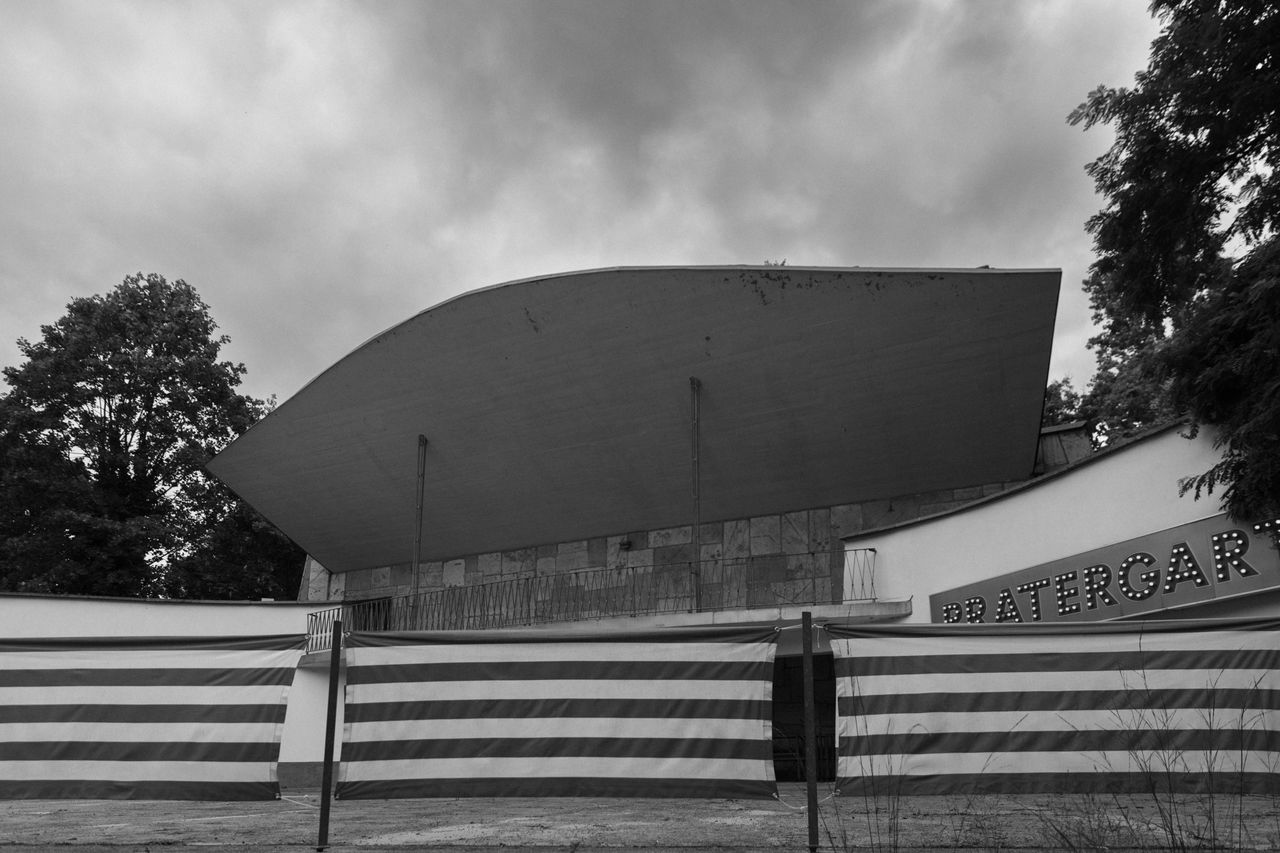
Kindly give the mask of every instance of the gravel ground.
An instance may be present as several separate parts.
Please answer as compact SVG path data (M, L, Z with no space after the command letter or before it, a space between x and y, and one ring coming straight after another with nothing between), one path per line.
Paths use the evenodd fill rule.
M594 850L804 850L808 845L803 785L782 783L780 800L440 799L333 802L329 838L333 851L429 850L475 853L484 850L556 849L585 853ZM1149 797L1056 796L915 797L872 803L856 798L831 798L829 786L823 786L819 811L820 848L840 850L1163 850L1181 846L1226 849L1276 850L1280 844L1280 810L1275 800L1255 797L1220 798L1211 823L1205 798L1184 797L1164 811ZM233 803L102 801L0 801L0 853L50 849L70 853L95 850L314 850L319 829L319 796L316 790L293 790L275 802Z

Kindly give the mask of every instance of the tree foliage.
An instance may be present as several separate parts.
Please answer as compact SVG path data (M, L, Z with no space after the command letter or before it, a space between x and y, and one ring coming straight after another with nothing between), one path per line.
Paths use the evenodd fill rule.
M1196 495L1221 487L1224 504L1240 518L1280 518L1280 240L1274 239L1250 253L1235 271L1225 287L1206 296L1201 310L1202 319L1171 338L1161 355L1171 377L1171 400L1194 417L1197 423L1212 424L1222 459L1210 469L1184 481L1184 490L1193 489Z
M1155 0L1150 7L1163 26L1152 47L1148 68L1137 75L1133 89L1096 88L1068 119L1074 124L1112 126L1116 140L1107 152L1087 167L1107 205L1087 222L1098 256L1085 285L1101 332L1090 341L1100 366L1083 406L1092 417L1126 431L1184 415L1215 428L1224 456L1223 464L1186 481L1199 492L1222 486L1227 508L1239 518L1273 512L1280 485L1257 437L1263 425L1280 426L1280 401L1249 365L1276 364L1275 340L1269 332L1280 322L1268 278L1280 209L1280 58L1280 9L1266 1Z
M1070 377L1050 382L1046 388L1041 423L1041 427L1050 427L1079 421L1082 401L1081 395L1074 387Z
M297 582L272 575L228 585L207 576L219 560L247 560L227 538L224 530L251 511L203 473L203 463L265 413L265 403L237 392L245 367L217 359L228 337L218 335L207 306L189 284L139 272L107 294L73 300L62 318L42 328L39 341L18 340L25 363L2 370L10 390L0 401L0 586L21 591L139 596L278 597ZM278 571L298 573L302 559L300 550L286 557L293 565Z

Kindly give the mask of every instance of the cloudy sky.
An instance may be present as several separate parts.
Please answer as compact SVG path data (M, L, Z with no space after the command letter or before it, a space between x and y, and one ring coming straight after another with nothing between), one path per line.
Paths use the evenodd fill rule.
M232 342L224 355L248 366L247 392L284 399L369 337L429 306L477 287L553 272L622 265L753 264L785 258L790 265L1061 267L1064 283L1051 374L1084 385L1092 373L1088 304L1079 288L1092 256L1084 221L1101 205L1082 167L1110 145L1108 130L1069 127L1064 118L1097 84L1128 85L1145 62L1157 26L1138 0L848 0L844 2L761 0L483 0L435 2L0 1L0 364L18 364L17 337L37 338L74 297L106 292L132 271L154 272L193 283Z

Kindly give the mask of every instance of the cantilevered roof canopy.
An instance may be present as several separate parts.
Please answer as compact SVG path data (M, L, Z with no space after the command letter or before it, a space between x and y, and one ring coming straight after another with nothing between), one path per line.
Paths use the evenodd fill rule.
M427 435L422 558L430 560L688 524L693 519L690 377L700 380L700 472L702 521L740 518L1030 476L1034 461L1060 278L1058 270L893 270L773 267L609 268L526 280L472 292L433 307L374 338L337 363L218 455L208 467L331 571L411 562L415 535L418 435Z

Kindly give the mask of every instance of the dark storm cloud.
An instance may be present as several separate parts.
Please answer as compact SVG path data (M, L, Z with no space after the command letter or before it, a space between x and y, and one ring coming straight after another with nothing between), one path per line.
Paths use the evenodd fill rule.
M229 355L248 364L250 391L287 395L362 341L429 305L475 287L549 272L625 264L753 263L786 257L790 264L932 266L1062 266L1065 286L1054 372L1088 377L1088 313L1076 286L1090 260L1083 220L1099 206L1082 169L1109 141L1065 126L1065 116L1099 81L1123 85L1142 64L1154 27L1141 9L1101 2L535 2L212 2L30 3L0 0L0 187L6 251L0 254L0 364L16 362L13 338L34 335L74 296L105 291L131 271L156 271L194 283L234 342Z

